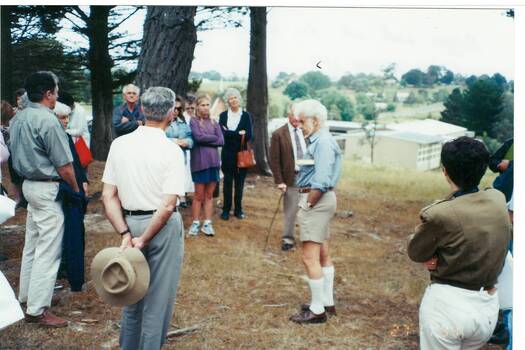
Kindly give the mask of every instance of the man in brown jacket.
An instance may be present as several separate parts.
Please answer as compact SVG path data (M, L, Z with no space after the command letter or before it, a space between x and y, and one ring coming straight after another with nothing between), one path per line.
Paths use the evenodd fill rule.
M430 272L431 283L426 289L420 308L419 320L421 349L479 349L489 340L497 321L499 305L497 291L494 286L503 267L511 234L511 225L507 211L504 195L495 189L478 190L478 186L487 168L490 154L482 143L472 138L462 137L444 144L441 155L444 175L454 193L446 199L439 201L423 209L420 214L422 223L418 226L408 245L408 255L415 262L425 263Z
M287 251L294 247L295 243L294 233L295 229L295 221L298 210L299 195L298 189L295 185L296 176L299 170L299 166L295 163L297 159L302 159L306 151L306 145L302 131L299 127L300 123L299 119L294 114L293 105L291 105L288 112L288 122L273 133L271 138L270 155L270 164L273 174L275 183L280 190L284 193L283 209L285 218L282 239L282 250Z

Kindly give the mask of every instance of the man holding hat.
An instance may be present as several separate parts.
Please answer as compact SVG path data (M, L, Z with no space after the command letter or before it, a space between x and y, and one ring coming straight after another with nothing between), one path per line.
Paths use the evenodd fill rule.
M160 349L164 343L171 320L182 262L184 247L182 219L176 208L177 196L185 195L185 174L184 156L179 146L167 139L164 130L171 124L175 102L175 94L171 89L160 87L151 87L141 96L141 102L146 119L145 126L139 126L135 132L120 137L114 140L110 149L102 180L104 184L102 197L107 217L115 229L122 237L121 250L132 247L141 249L148 263L150 272L149 287L144 297L136 303L124 307L121 322L120 347L124 349ZM104 269L107 276L103 279L106 291L120 292L126 289L134 290L128 281L118 288L119 281L132 279L132 270L126 268L126 263L114 261ZM115 274L122 277L110 279Z
M300 228L300 240L302 244L302 260L308 276L308 281L311 293L311 302L301 306L301 311L289 319L297 323L322 323L327 321L326 313L334 315L335 311L333 296L333 286L335 271L329 253L329 240L330 236L329 225L336 211L337 204L334 189L339 179L341 170L341 150L325 125L327 117L327 109L317 100L306 100L296 104L294 108L294 114L299 117L304 135L307 139L307 153L303 158L302 164L296 182L299 194L299 210L297 218Z

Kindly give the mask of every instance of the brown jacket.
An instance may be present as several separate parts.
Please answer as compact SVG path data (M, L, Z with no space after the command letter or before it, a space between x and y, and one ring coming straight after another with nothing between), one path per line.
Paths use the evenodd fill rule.
M475 290L496 284L498 276L502 269L511 237L511 226L504 195L495 189L488 189L463 195L456 198L452 197L435 203L423 209L420 214L422 223L416 227L416 232L408 243L408 255L414 262L424 262L436 255L438 256L437 269L431 272L431 280L435 282L453 285L457 287Z
M292 142L288 128L288 121L286 124L274 131L271 138L270 151L270 166L273 173L275 184L285 183L288 186L293 186L295 182L295 160L294 158Z

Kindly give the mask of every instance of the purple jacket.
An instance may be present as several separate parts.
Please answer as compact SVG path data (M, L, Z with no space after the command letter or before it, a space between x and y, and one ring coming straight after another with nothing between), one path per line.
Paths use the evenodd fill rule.
M191 150L191 159L190 163L192 172L195 172L214 167L220 167L220 159L218 149L219 147L224 145L224 138L219 124L209 119L203 119L202 127L198 118L192 118L190 121L190 126L194 142L194 146Z

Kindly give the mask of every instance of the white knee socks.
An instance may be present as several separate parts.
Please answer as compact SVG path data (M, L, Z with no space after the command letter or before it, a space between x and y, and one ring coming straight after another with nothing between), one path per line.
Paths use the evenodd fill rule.
M311 296L310 309L314 314L320 314L324 312L323 297L323 288L324 282L323 284L324 278L322 277L319 279L309 279L308 281L311 292Z
M323 294L323 302L324 306L333 306L334 304L333 291L333 287L335 272L334 265L326 267L322 267L323 277L324 275Z

